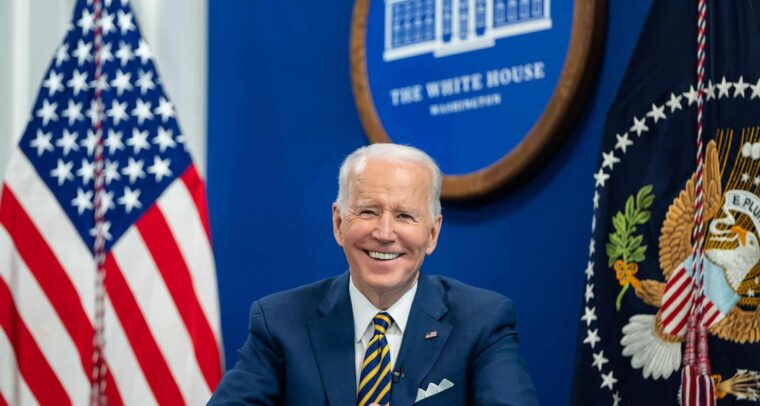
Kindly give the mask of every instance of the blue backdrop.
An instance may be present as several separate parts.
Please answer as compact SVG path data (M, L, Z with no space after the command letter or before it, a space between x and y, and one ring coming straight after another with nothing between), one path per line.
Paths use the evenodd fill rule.
M238 0L209 2L209 89L208 186L212 235L218 272L226 363L233 366L237 349L245 339L249 305L257 298L345 271L347 267L342 252L333 240L331 226L331 205L337 190L337 169L345 155L367 142L355 109L349 74L349 33L353 3L349 1L323 2L300 0L276 2ZM452 276L468 283L496 290L512 298L516 306L522 354L544 405L568 404L575 357L575 338L578 328L590 234L594 172L598 166L604 116L621 79L651 0L640 1L610 0L608 5L607 36L597 82L571 135L546 168L518 189L499 193L479 203L443 204L444 225L436 252L424 262L425 272Z

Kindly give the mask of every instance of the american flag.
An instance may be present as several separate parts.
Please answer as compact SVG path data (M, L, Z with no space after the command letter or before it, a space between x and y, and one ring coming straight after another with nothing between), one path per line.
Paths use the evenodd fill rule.
M0 196L0 405L81 405L90 403L93 371L96 331L102 331L105 371L105 396L109 404L150 405L205 404L221 376L219 305L204 186L186 148L173 104L162 88L149 46L143 39L127 0L77 1L70 26L47 71L24 133L12 154ZM98 269L96 238L104 236L104 301L96 303ZM102 191L96 192L97 180L104 182Z

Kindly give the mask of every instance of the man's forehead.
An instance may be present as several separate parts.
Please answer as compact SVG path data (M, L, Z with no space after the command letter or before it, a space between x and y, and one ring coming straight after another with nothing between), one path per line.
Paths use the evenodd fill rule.
M421 186L423 184L428 185L432 183L432 175L429 168L423 163L392 158L378 157L371 157L358 164L352 172L350 178L350 183L381 183L389 180L389 176L376 177L370 175L377 175L378 172L388 175L395 174L397 169L413 175Z
M350 194L355 198L359 195L378 193L390 193L399 198L407 197L412 198L421 194L425 195L429 193L432 184L427 174L422 167L419 171L415 169L408 170L413 167L385 167L381 168L368 168L364 172L357 174L350 179Z

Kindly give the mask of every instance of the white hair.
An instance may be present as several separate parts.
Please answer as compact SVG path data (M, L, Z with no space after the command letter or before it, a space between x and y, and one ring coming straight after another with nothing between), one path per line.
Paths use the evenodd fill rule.
M432 181L429 199L430 212L434 220L441 212L440 195L441 191L442 177L439 167L429 155L418 149L410 146L388 143L376 143L358 149L348 155L341 165L339 173L339 189L335 203L340 213L344 213L349 198L351 185L350 178L361 173L370 159L378 159L421 164L428 169Z

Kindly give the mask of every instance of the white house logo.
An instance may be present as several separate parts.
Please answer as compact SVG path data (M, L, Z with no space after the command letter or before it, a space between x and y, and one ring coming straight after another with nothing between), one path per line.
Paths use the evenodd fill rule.
M350 52L352 83L360 120L371 142L396 142L420 147L434 157L444 173L443 196L461 198L480 195L516 177L544 152L551 151L556 139L572 120L573 113L582 107L582 85L588 85L596 41L603 33L601 0L552 1L548 0L356 0L352 20Z
M436 57L443 57L460 53L493 47L497 39L520 35L552 28L550 0L385 0L384 50L383 58L386 62L431 53Z

